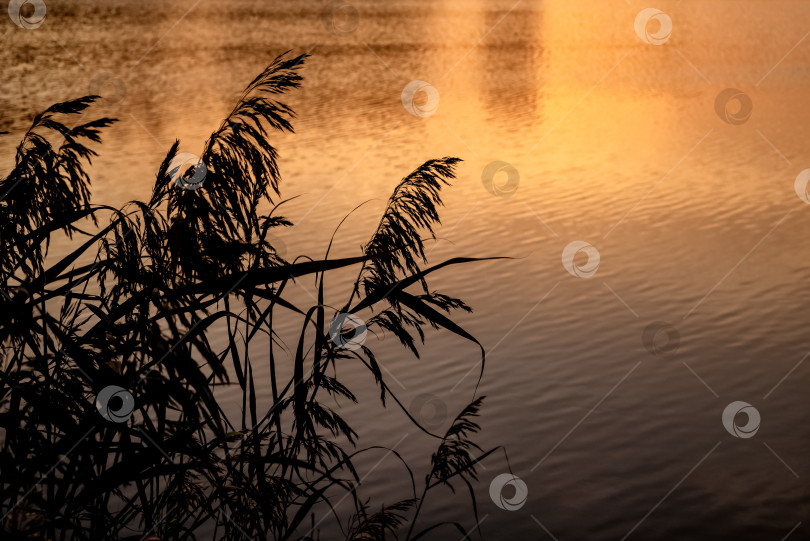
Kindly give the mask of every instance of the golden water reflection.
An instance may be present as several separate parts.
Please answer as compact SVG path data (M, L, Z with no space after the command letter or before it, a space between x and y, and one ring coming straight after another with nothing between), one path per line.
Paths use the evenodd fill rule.
M338 222L362 201L372 200L346 222L335 239L334 255L357 255L397 180L427 159L451 154L465 159L455 186L446 192L447 206L432 261L455 255L510 255L518 259L455 269L437 279L436 286L469 300L477 312L461 320L492 352L481 390L488 395L482 443L507 446L512 469L530 485L526 510L539 512L560 538L621 538L640 516L718 440L720 401L749 397L763 408L763 434L803 478L810 473L805 450L810 437L796 398L807 383L807 373L799 369L765 405L760 399L806 352L807 290L810 215L793 190L795 176L809 165L810 110L804 106L810 87L810 41L803 41L810 4L796 0L773 2L664 1L656 6L673 17L673 36L661 47L644 43L634 34L634 17L646 4L589 0L354 1L361 19L356 33L338 37L324 30L320 2L201 2L172 28L190 7L189 3L93 3L76 0L49 4L47 25L31 33L5 22L0 90L4 100L0 160L6 169L17 140L35 113L55 102L85 93L97 71L111 72L126 81L127 99L111 113L122 120L109 130L93 170L95 201L110 204L148 197L157 167L176 137L186 152L199 152L249 80L282 50L311 51L303 88L289 97L298 114L295 136L278 136L284 196L302 195L283 208L297 226L282 235L293 256L322 254ZM693 537L736 532L739 538L781 538L746 508L754 505L792 526L803 490L767 452L741 456L730 441L709 474L699 471L679 488L680 526ZM403 385L403 403L424 391L444 397L452 411L470 397L475 382L463 379L474 355L451 337L431 337L421 361L406 360L390 339L380 346L379 357ZM650 320L669 320L681 330L681 358L717 392L719 400L681 363L659 364L645 353L640 336ZM601 253L600 269L591 280L574 279L560 265L562 248L575 239L591 242ZM407 424L396 412L353 411L362 434L375 442L397 442ZM411 116L401 104L401 91L412 80L428 81L440 91L439 110L427 119ZM750 120L739 127L724 123L713 110L716 96L729 86L745 91L755 106ZM492 161L511 162L520 173L520 184L512 197L495 197L482 187L481 172ZM638 361L644 362L553 455L549 468L530 469ZM493 513L484 528L504 537L522 538L533 522ZM382 465L368 491L383 496L397 489L395 466ZM652 515L641 538L670 538L672 523ZM421 458L432 443L415 438L402 445L404 454ZM729 490L741 470L753 477L747 489ZM435 516L459 520L449 499ZM290 292L310 303L304 282ZM507 464L495 461L491 470L506 471ZM489 506L483 482L480 499Z

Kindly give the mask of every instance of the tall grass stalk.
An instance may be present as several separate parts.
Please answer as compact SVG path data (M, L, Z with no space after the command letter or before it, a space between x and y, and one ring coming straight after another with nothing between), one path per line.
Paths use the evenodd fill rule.
M370 347L347 348L332 321L341 313L362 317L369 330L391 333L415 356L427 326L443 328L480 346L449 314L470 309L463 301L429 289L429 274L473 259L455 258L427 268L423 240L438 225L442 190L454 177L457 158L441 158L421 165L398 184L363 253L352 257L286 260L273 245L274 232L292 223L278 214L281 183L272 133L292 131L293 111L279 99L300 84L305 56L276 58L248 87L230 114L208 140L194 168L178 169L179 143L175 142L158 170L150 198L118 208L92 203L86 166L97 153L90 147L115 120L108 118L76 123L99 97L89 96L53 105L35 118L17 148L13 170L0 182L0 520L3 539L198 539L212 535L218 539L312 539L324 535L356 540L381 539L404 533L413 540L447 529L467 531L460 523L424 524L418 518L432 489L459 482L470 487L472 520L478 521L472 484L479 460L488 455L472 443L481 398L467 406L438 441L422 491L410 472L411 498L373 506L360 496L355 460L373 447L357 447L357 432L326 402L358 400L338 377L337 364L350 360L362 363L374 377L383 406L391 400L419 426L389 387ZM311 306L295 305L284 292L290 282L305 276L316 279L318 300ZM341 298L327 298L326 278L333 270L355 268L354 286ZM241 390L241 419L232 423L214 389L231 383ZM259 408L255 363L267 363L272 406ZM46 256L55 234L73 239L71 252L55 260ZM278 321L300 321L297 343L286 345L277 333ZM350 517L331 507L338 493L354 506ZM213 330L222 329L228 340L224 348L211 345ZM200 189L183 189L201 175L205 179ZM291 366L282 366L282 352L290 352Z

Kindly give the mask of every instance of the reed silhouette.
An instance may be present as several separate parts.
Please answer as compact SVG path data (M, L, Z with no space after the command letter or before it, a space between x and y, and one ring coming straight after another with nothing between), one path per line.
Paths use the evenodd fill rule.
M272 132L292 132L293 111L279 100L284 93L299 86L305 56L276 58L247 88L234 109L207 142L196 166L181 172L176 141L160 166L149 201L133 201L121 209L92 203L86 165L96 153L89 147L115 119L103 118L69 127L99 98L93 95L53 105L37 117L17 148L14 168L0 183L0 505L3 539L192 539L314 539L328 531L330 536L367 541L404 533L414 540L452 528L465 536L471 525L421 523L418 515L434 488L466 484L471 494L471 523L479 523L472 485L478 463L489 455L473 443L481 397L468 404L438 441L423 486L408 472L413 497L403 501L369 503L358 494L360 480L352 464L360 454L379 447L358 448L354 429L325 401L357 399L337 376L336 363L346 358L362 362L375 378L383 405L394 402L424 431L388 387L373 351L363 344L347 349L340 314L362 315L369 330L389 331L415 356L427 325L448 330L482 348L478 342L451 319L450 312L470 309L462 300L430 290L427 279L434 271L475 260L457 257L427 268L423 240L439 221L442 188L453 179L457 158L443 158L423 164L397 184L379 224L360 256L337 259L300 257L288 262L272 245L273 232L292 223L275 213L282 202L276 148L269 142ZM316 278L317 304L301 308L283 297L289 282L306 275ZM359 274L340 302L327 301L326 278L331 271L354 267ZM214 392L216 386L236 383L242 391L241 420L230 420ZM258 361L269 365L272 406L260 410L253 371ZM300 338L288 347L273 330L281 318L300 320ZM46 255L53 235L67 235L73 251L53 262ZM354 504L350 518L331 507L339 494ZM280 380L281 351L290 353L292 378ZM227 345L215 349L209 337L218 325L227 334ZM187 181L204 176L202 187L188 190ZM102 404L108 388L123 390ZM269 338L269 348L256 346L257 337ZM259 210L269 202L273 210L264 216ZM121 418L104 416L105 406Z

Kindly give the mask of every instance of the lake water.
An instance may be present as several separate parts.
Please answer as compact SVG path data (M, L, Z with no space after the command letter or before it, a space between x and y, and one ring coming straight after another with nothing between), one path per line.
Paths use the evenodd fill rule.
M354 1L356 30L332 33L324 23L324 1L89 2L48 0L45 24L31 31L3 22L0 132L3 171L32 116L54 102L98 91L107 99L97 112L121 118L107 133L92 172L95 201L113 204L148 198L157 167L175 138L183 151L198 153L253 76L282 51L310 52L303 87L288 99L297 112L296 135L278 137L285 196L301 195L284 207L296 226L282 237L289 255L322 255L334 228L357 204L370 199L339 231L333 255L354 256L370 235L397 180L429 158L454 155L465 159L454 187L446 191L440 241L430 246L432 263L457 255L514 257L450 268L434 277L433 287L467 300L476 311L458 319L489 351L480 393L488 396L481 417L481 447L505 447L486 461L475 489L486 539L805 539L810 527L810 410L807 406L810 294L810 207L798 196L793 182L810 164L810 42L807 31L810 3L799 1L661 1L642 35L637 35L633 22L647 4L633 1L541 0ZM429 333L421 360L411 358L392 340L370 340L386 369L389 385L417 416L440 432L474 395L478 351L450 333ZM365 443L396 447L423 477L435 442L414 428L398 409L376 407L372 377L349 364L340 373L358 392L364 406L343 409ZM362 494L381 504L409 496L409 483L394 456L377 451L361 460ZM426 502L425 520L458 520L471 529L468 495L462 484L456 494L439 492ZM502 509L489 497L490 483L509 469L527 485L527 501L517 510ZM750 404L762 419L754 437L736 437L723 425L723 411L736 400ZM425 81L435 100L417 94L414 111L432 110L431 116L409 114L401 94L411 81ZM496 176L494 195L481 182L488 164L512 164ZM295 301L312 304L313 282L304 280L291 291ZM351 10L339 13L333 30L352 30ZM584 248L564 267L563 252L574 241ZM238 416L238 388L223 395ZM338 296L349 277L339 277L332 288ZM98 85L108 72L118 84Z

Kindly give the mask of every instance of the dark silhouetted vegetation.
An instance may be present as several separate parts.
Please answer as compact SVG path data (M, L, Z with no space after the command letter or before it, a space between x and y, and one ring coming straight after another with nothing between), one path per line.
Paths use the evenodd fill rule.
M415 356L426 326L446 329L472 342L484 355L479 343L449 317L454 310L470 310L461 300L428 289L429 274L473 259L455 258L427 268L423 240L439 221L442 188L454 177L455 158L432 159L398 183L376 230L360 255L339 259L285 258L273 246L274 231L292 224L278 213L280 181L272 132L292 132L293 111L278 100L302 81L299 71L306 57L282 55L250 83L237 105L205 145L196 165L183 169L176 141L160 166L149 201L134 201L120 209L92 203L86 167L95 153L90 147L115 120L106 118L75 124L99 97L91 96L56 104L39 114L17 148L14 168L0 183L0 510L3 539L313 539L322 536L366 541L406 534L411 539L468 531L479 521L472 488L478 462L488 455L472 442L481 399L474 399L436 440L437 446L424 484L405 471L403 485L413 487L411 499L371 503L362 498L353 462L372 447L356 447L357 434L330 404L357 399L336 373L340 361L362 362L374 377L383 405L393 402L418 425L388 387L375 355L365 344L344 347L354 331L343 326L342 313L363 317L369 331L392 334ZM433 488L466 484L472 497L469 523L424 524L418 516ZM311 306L295 306L283 293L290 282L305 276L316 280L318 300ZM355 285L337 302L327 298L326 276L336 269L357 269ZM214 390L225 384L238 385L242 398L241 420L228 418ZM286 344L273 330L292 317L301 322L298 343ZM53 236L68 236L69 254L47 257ZM271 388L272 406L260 409L256 387ZM342 497L354 504L353 517L346 516L331 506ZM268 363L270 380L255 381L256 363ZM228 338L225 347L214 347L214 329Z

